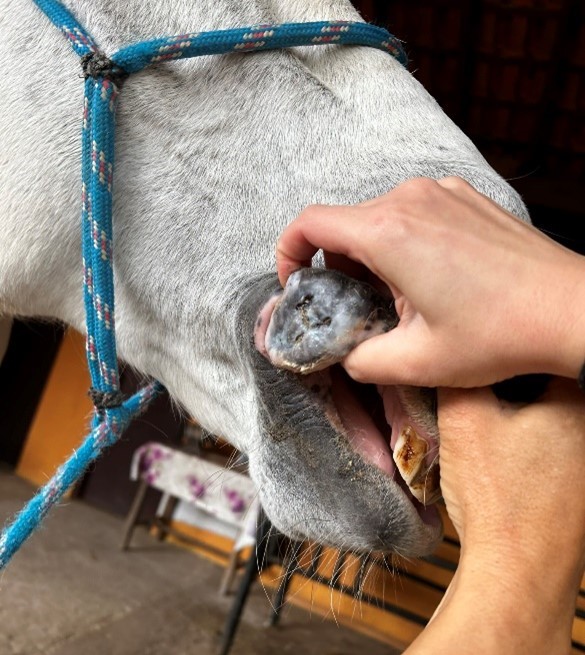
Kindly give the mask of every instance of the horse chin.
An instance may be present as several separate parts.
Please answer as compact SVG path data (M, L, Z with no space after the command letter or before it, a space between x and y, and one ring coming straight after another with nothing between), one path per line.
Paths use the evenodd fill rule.
M333 546L360 552L376 551L394 553L412 557L428 555L434 550L442 535L441 521L436 508L430 504L425 505L415 497L393 462L390 445L392 431L385 422L383 401L373 386L353 384L338 365L305 377L276 369L257 352L257 364L264 366L264 383L259 390L263 428L259 447L249 452L250 470L258 488L261 502L273 524L284 533L296 539L307 538ZM364 387L355 394L353 386Z

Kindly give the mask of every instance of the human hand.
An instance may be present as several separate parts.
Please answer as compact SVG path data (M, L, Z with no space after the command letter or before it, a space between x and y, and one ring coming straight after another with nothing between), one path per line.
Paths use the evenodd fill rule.
M343 362L347 372L357 381L385 384L468 387L484 386L520 374L542 372L577 378L585 352L585 259L548 238L533 227L517 219L457 177L437 181L422 179L408 181L385 195L359 205L342 207L324 206L308 207L284 232L277 246L277 264L280 281L284 284L290 273L302 266L309 266L314 253L323 248L328 265L356 275L356 264L363 265L392 291L401 323L391 332L368 340L353 350Z
M568 655L571 651L571 633L579 584L585 567L585 476L582 471L585 458L585 403L574 382L555 377L541 399L533 404L517 407L498 401L489 389L460 390L439 388L439 410L441 485L448 512L459 534L462 546L459 566L443 600L426 629L406 652L410 655L446 655L454 652L479 655Z
M462 390L442 388L438 390L438 421L440 437L441 489L451 519L459 535L464 549L487 550L494 554L504 553L511 559L519 555L529 561L532 551L557 550L562 541L575 544L572 550L585 555L585 476L583 470L585 459L585 399L575 382L554 377L543 396L532 404L517 406L498 400L489 388ZM568 558L571 548L566 544L561 550Z

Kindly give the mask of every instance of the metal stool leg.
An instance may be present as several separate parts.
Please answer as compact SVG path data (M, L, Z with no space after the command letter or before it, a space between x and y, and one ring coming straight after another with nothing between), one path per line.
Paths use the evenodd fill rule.
M228 565L221 581L219 593L223 596L228 595L237 569L237 565L239 556L239 551L233 550L230 554Z
M263 512L259 512L257 533L256 553L251 555L247 563L237 590L235 598L225 623L222 635L222 639L219 651L219 655L227 655L233 642L238 627L245 602L249 594L252 584L254 580L265 565L267 545L270 530L271 526L270 522Z
M121 550L127 550L129 546L139 513L141 509L149 486L147 482L141 479L125 523L123 537L121 546Z

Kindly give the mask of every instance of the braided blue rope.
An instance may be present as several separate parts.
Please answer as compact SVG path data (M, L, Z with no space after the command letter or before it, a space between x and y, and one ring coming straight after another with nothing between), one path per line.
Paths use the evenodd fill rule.
M137 72L151 64L166 60L206 55L216 55L237 52L251 52L301 46L310 46L332 44L369 46L391 53L402 65L407 65L407 57L399 41L385 29L367 23L333 22L315 22L257 26L165 37L139 43L124 47L112 56L112 60L129 74Z
M109 79L88 77L85 82L84 115L82 134L82 245L84 264L84 292L87 326L87 356L93 388L103 393L119 393L119 376L115 340L112 244L112 193L114 150L114 120L118 91L116 86Z
M4 530L0 536L0 570L4 567L22 544L39 525L52 506L61 499L66 490L81 477L89 465L109 446L114 444L134 417L143 411L163 387L157 382L152 382L124 402L121 396L115 335L112 242L112 192L114 161L115 116L119 86L124 77L153 64L181 58L231 53L243 53L300 46L333 44L370 46L392 54L404 66L408 62L399 40L382 28L364 23L342 22L320 22L265 25L156 38L122 48L109 59L101 53L91 37L68 10L57 0L32 0L62 32L81 59L86 79L82 131L82 244L87 357L92 387L90 394L96 408L90 433L82 444Z
M159 392L158 382L152 382L128 399L121 407L108 410L103 419L96 422L91 431L80 447L57 471L49 483L43 486L19 513L13 523L5 528L0 539L0 569L5 566L27 538L40 524L52 506L61 499L69 487L81 477L89 464L97 459L105 448L115 443L136 415L140 413Z
M90 35L86 31L77 21L71 12L59 2L55 0L33 0L38 7L49 19L55 26L61 30L72 46L79 57L98 50L97 46Z

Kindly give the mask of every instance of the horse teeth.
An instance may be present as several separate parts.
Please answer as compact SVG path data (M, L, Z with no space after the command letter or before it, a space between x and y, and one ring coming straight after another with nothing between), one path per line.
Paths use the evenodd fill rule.
M403 478L407 484L411 483L418 473L428 451L428 446L426 441L420 438L414 429L410 426L406 426L401 432L394 448L393 454L393 458Z
M425 505L433 503L440 497L439 478L439 468L436 463L426 466L426 457L428 450L428 442L421 438L410 425L402 429L393 451L393 458L398 470L415 498Z

